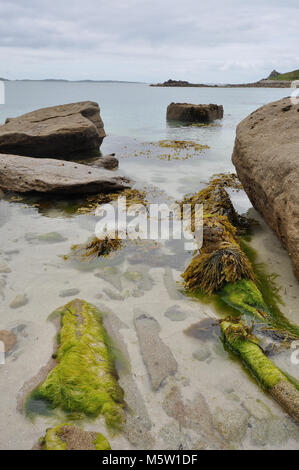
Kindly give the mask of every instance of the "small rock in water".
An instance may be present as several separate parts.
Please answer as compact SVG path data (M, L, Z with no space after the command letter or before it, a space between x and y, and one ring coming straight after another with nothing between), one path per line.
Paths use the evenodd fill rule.
M167 309L164 315L172 321L182 321L186 319L187 317L186 313L182 311L178 305L174 305Z
M70 289L65 289L60 292L59 295L61 297L67 297L74 296L80 293L80 290L76 288L68 288Z
M46 243L57 243L62 242L67 240L67 239L57 232L51 232L43 234L40 234L29 232L25 234L25 239L30 242L34 241L38 241Z
M215 320L211 318L204 318L204 319L194 324L193 324L185 330L184 329L184 333L188 336L199 339L202 341L206 341L211 339L215 337L215 336L217 332L219 336L220 335L220 331L219 326Z
M149 315L139 310L136 310L134 321L140 346L142 357L148 372L151 383L154 390L157 390L167 377L173 375L177 372L177 363L170 349L161 339L159 335L160 330L160 326L156 319Z
M115 300L124 300L124 296L120 294L119 293L106 288L107 289L103 289L103 291L110 299Z
M10 273L11 271L11 270L7 264L3 263L1 263L0 266L0 273Z
M0 330L0 341L4 343L4 352L9 352L15 346L17 342L17 338L15 334L10 331L4 330Z
M193 354L192 357L200 361L204 361L210 357L211 356L211 352L210 352L209 348L204 348L206 347L202 346L201 349L196 350Z
M28 299L26 294L18 294L10 304L10 307L14 309L19 308L27 304L28 303Z
M244 410L240 409L233 409L228 411L223 409L217 408L216 412L213 417L213 421L214 425L223 437L232 444L238 444L242 442L245 437L248 425L248 414Z

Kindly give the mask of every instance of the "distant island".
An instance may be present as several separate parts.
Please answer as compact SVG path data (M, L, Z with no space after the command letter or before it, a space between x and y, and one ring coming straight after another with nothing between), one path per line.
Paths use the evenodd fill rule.
M19 79L11 80L4 78L0 77L0 81L16 81L29 82L33 81L34 82L38 81L47 82L57 82L78 83L125 83L140 84L145 82L132 81L112 80L93 80L89 79L77 80L57 79L45 78L47 79Z
M150 86L157 87L221 87L219 88L226 87L230 88L237 87L260 87L283 88L289 88L291 81L299 79L299 70L295 70L290 72L281 74L274 69L267 78L262 79L257 82L248 83L242 84L206 84L200 83L196 84L181 80L174 80L170 79L162 83L155 84L151 84Z

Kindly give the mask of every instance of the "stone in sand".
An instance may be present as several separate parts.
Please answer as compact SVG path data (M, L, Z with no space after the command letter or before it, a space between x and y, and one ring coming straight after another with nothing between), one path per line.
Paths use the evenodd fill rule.
M70 289L65 289L60 292L59 295L61 297L65 297L74 296L80 293L80 290L76 288L68 288Z
M0 187L4 190L24 193L29 192L51 193L58 194L87 194L116 191L129 187L128 180L120 176L114 175L108 170L93 168L83 164L47 158L37 160L33 158L16 155L10 155L0 154Z
M10 273L11 271L11 270L7 264L3 263L1 263L0 266L0 273Z
M10 304L10 307L14 309L19 308L26 305L28 303L28 299L26 295L27 294L20 294L16 296Z
M75 154L81 155L87 153L98 150L105 136L104 126L100 116L100 109L97 103L89 101L44 108L20 116L15 118L9 118L3 126L0 126L0 153L17 154L35 157L69 157Z
M0 342L3 342L4 344L4 352L8 352L13 349L17 342L17 338L15 334L10 331L4 330L0 330Z
M237 171L238 176L252 204L262 215L270 227L275 231L291 258L295 275L299 281L299 252L298 248L299 242L298 232L299 220L299 161L298 157L299 149L299 105L293 105L288 97L268 104L255 111L241 122L237 127L235 143L232 159Z
M186 103L171 103L167 108L167 120L172 120L186 122L198 122L202 123L206 122L210 122L217 119L221 119L223 116L223 106L214 104L198 104L198 105Z
M142 356L148 372L153 389L156 391L167 377L176 373L177 369L177 363L170 349L161 339L159 335L160 329L159 322L151 316L139 310L136 310L134 321L140 345Z
M178 305L174 305L170 307L169 307L164 314L164 315L172 321L182 321L186 319L187 317L186 313L182 311Z

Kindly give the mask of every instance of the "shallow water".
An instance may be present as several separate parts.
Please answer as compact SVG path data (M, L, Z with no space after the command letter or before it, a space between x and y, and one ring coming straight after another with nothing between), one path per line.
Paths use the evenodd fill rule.
M110 441L113 449L138 448L172 449L211 448L299 448L299 430L277 404L261 390L241 365L224 350L215 330L200 339L191 333L199 321L218 316L213 308L183 295L181 291L180 275L191 258L191 253L184 251L182 242L128 244L113 256L91 263L67 262L63 258L73 244L84 243L94 232L96 220L93 214L70 216L54 205L41 209L21 203L1 200L0 205L1 248L0 264L6 264L10 271L0 275L2 293L0 319L0 329L13 330L17 335L17 345L6 358L6 365L0 365L1 406L0 411L0 449L29 449L51 424L60 422L61 416L37 417L33 422L16 409L22 387L48 362L52 352L56 328L47 319L50 313L74 297L66 297L65 289L77 289L76 297L82 298L109 312L107 326L128 356L131 374L125 373L121 365L119 371L121 383L138 416L124 435L111 437ZM145 85L70 83L13 82L6 85L6 105L0 107L0 120L44 106L89 99L99 101L107 135L101 149L103 154L115 152L120 161L120 171L134 179L136 187L145 190L149 198L172 202L202 188L212 174L232 170L231 155L236 125L246 115L261 105L287 95L287 89L183 89L152 88ZM260 260L267 264L269 271L279 274L278 282L285 304L281 309L289 319L298 323L297 309L299 290L287 255L276 238L257 215L243 192L232 192L232 200L240 214L248 211L261 223L255 230L251 244L258 250ZM153 392L142 357L133 318L140 309L156 319L160 326L160 338L168 346L178 365L177 373L168 379L158 391ZM206 127L185 126L167 126L165 119L166 106L172 101L189 102L213 102L224 105L225 115L222 121ZM184 159L167 159L156 143L162 139L192 140L211 147ZM291 363L288 349L271 358L282 368L298 379L298 367ZM83 423L85 429L107 432L102 419ZM11 308L10 304L16 296L26 294L26 303L18 308ZM184 407L188 423L182 422L175 401Z

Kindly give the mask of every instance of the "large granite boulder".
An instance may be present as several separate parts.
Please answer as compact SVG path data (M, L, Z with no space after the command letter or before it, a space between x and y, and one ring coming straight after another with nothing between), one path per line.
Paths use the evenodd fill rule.
M105 136L104 126L100 114L100 109L97 103L86 101L45 108L34 111L15 118L8 118L5 124L0 127L0 153L5 153L29 156L34 157L61 157L66 158L73 155L80 155L98 150Z
M24 193L29 192L36 192L60 194L71 194L107 192L124 189L129 187L128 180L108 170L91 167L87 165L78 163L53 159L39 159L23 156L4 154L0 154L0 189L4 190Z
M254 207L261 213L268 224L276 233L291 257L295 275L299 279L299 174L299 105L292 105L289 97L266 105L254 112L241 122L237 128L235 143L232 159L237 171L238 176Z
M202 104L197 105L185 103L171 103L167 108L167 120L172 120L186 122L198 122L200 123L211 122L214 120L223 118L223 105L209 104L208 105Z

